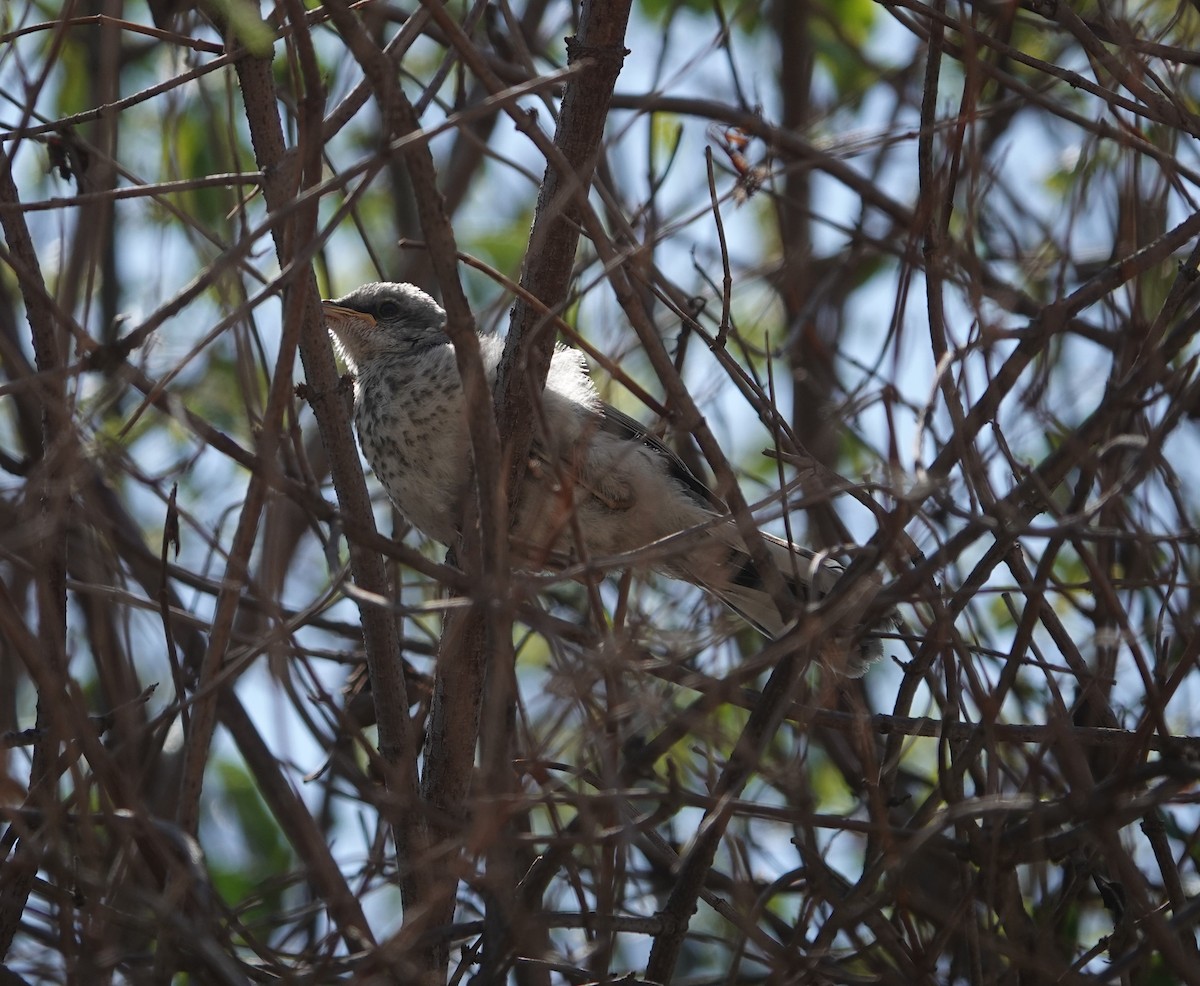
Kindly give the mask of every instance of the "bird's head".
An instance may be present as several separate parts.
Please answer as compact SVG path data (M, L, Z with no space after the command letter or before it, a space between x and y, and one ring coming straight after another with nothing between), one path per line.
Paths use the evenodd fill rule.
M334 339L335 347L351 371L357 373L363 365L382 357L400 355L433 342L444 341L445 312L431 297L413 285L405 283L375 282L363 286L337 299L322 302L326 325Z

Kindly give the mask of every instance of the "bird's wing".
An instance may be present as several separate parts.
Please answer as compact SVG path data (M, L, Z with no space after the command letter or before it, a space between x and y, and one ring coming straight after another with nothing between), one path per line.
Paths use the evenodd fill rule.
M675 451L633 418L606 404L602 404L599 413L601 431L625 440L638 442L663 459L669 475L682 486L687 493L701 505L718 513L726 513L726 507L721 501L688 467Z
M787 628L755 564L732 522L715 526L708 535L725 546L714 569L714 554L706 549L672 562L670 573L707 588L763 633L774 638ZM634 443L652 453L679 488L704 510L726 515L727 507L686 465L679 455L636 420L606 404L600 404L590 426L619 441ZM807 548L763 532L763 541L790 592L802 605L814 602L830 592L844 570L840 564ZM554 470L566 467L575 485L613 510L629 509L633 504L633 493L617 474L588 469L587 457L554 463L536 440L531 454ZM883 653L880 641L869 634L852 647L848 639L830 639L828 659L850 676L858 676ZM860 612L880 589L878 576L864 580ZM544 481L547 473L536 471Z
M666 472L694 502L708 510L725 514L727 507L688 467L677 453L633 418L606 404L600 404L589 417L584 431L593 435L598 433L636 444L652 453L654 458L660 461ZM633 505L632 492L619 476L613 473L593 474L587 456L573 457L570 450L550 451L541 435L535 432L531 446L531 464L538 479L546 479L544 468L553 476L565 469L574 484L599 500L611 510L627 509Z

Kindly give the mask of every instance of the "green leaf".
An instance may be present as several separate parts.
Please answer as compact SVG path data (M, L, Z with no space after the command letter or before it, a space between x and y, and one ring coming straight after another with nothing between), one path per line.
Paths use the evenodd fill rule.
M656 176L660 177L670 166L678 151L683 131L682 121L678 115L670 113L655 113L651 116L650 139L651 158Z
M705 18L711 18L714 11L714 0L642 0L641 6L643 14L649 19L667 25L681 9ZM722 0L715 4L725 22L749 32L756 30L762 23L759 5L745 3L740 0Z
M269 914L278 914L282 909L282 894L288 872L295 859L280 828L259 794L253 778L242 765L222 760L213 766L221 781L212 788L213 794L207 809L214 815L233 815L238 836L244 841L241 859L217 859L211 869L214 886L229 906Z
M257 7L239 0L211 0L217 11L227 22L234 38L256 57L270 57L273 51L274 36L270 27L258 14Z

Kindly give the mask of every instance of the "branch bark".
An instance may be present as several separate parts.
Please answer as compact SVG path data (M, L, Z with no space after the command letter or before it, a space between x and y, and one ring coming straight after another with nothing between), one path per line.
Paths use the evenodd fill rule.
M11 256L20 264L19 282L32 335L42 413L40 449L36 450L39 476L35 483L40 502L37 519L40 530L34 541L39 654L54 682L64 679L66 671L66 525L72 463L76 451L72 425L65 399L65 378L57 372L62 365L54 307L46 290L33 242L22 213L15 209L0 210L0 224ZM19 925L38 868L37 853L22 840L0 869L0 957L6 954ZM34 745L29 796L33 801L45 800L47 810L56 802L54 763L61 732L56 728L55 697L39 687L36 720L38 738ZM16 142L0 167L0 203L17 206L20 198L12 174L13 158L20 144Z

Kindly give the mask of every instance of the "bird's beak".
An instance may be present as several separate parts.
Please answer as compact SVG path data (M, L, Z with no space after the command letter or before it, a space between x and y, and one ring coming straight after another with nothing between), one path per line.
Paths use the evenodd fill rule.
M346 307L338 305L330 301L322 300L321 303L326 319L336 322L355 321L365 322L373 328L376 324L376 320L372 315Z

